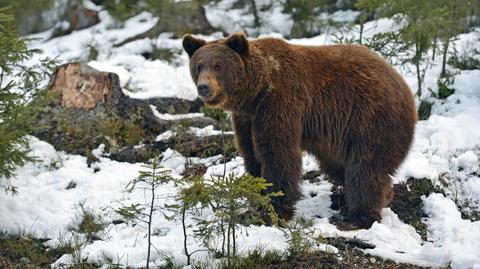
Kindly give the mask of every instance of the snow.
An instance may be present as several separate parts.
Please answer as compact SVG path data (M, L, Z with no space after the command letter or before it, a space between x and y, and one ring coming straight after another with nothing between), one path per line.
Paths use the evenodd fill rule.
M161 161L161 166L171 168L172 170L178 174L182 174L185 169L185 166L186 160L181 154L171 149L167 149L163 154L163 157Z
M190 126L190 130L195 136L199 137L203 137L216 135L227 134L233 134L233 132L231 131L226 131L222 132L221 130L215 130L213 125L210 125L203 128L191 127Z
M167 140L174 136L176 134L173 131L169 130L167 131L166 131L162 133L156 137L155 141L158 141Z
M323 180L319 184L315 184L306 182L302 184L302 191L304 198L297 203L297 210L296 214L300 216L309 216L313 217L316 216L328 219L336 213L330 208L331 204L330 198L331 192L333 185L327 181Z
M401 262L408 262L423 265L434 265L427 261L417 258L422 241L420 237L416 232L414 228L400 221L397 215L389 209L384 209L382 212L382 219L381 223L375 222L370 229L359 232L358 238L374 244L376 248L365 251L371 254L389 258Z
M233 132L231 131L226 131L222 132L221 130L215 130L213 125L209 125L203 128L193 127L189 127L189 133L192 134L197 137L204 137L217 135L226 134L233 134ZM158 141L167 140L176 135L176 133L170 130L167 130L156 137L156 141ZM182 114L185 115L189 115L187 114Z
M432 194L428 197L424 198L424 207L429 217L426 222L429 229L429 240L433 241L433 245L436 249L439 255L439 259L446 261L450 261L452 268L478 268L480 264L479 260L480 256L480 232L480 221L473 222L469 220L462 219L461 214L453 201L440 194Z
M188 119L190 118L201 117L205 115L202 113L198 113L178 114L170 114L166 113L166 114L158 112L158 111L155 106L151 105L150 106L150 107L154 115L159 118L165 120L173 120Z
M392 210L387 208L382 211L382 220L367 230L341 231L327 219L339 212L330 209L332 185L321 177L318 183L303 182L302 186L303 198L297 203L297 215L313 218L315 234L330 237L339 236L349 238L357 237L376 245L375 249L365 250L370 254L403 262L436 267L449 265L453 268L480 268L480 222L463 219L459 207L465 210L480 210L480 168L479 164L480 144L480 70L463 71L448 67L456 73L454 83L455 93L444 100L432 99L428 90L421 96L433 102L432 115L428 120L418 122L414 141L409 156L393 177L395 183L403 183L409 178L429 178L436 186L443 186L446 196L435 193L422 199L426 215L425 222L428 228L428 240L424 242L412 227L402 222ZM118 218L113 209L126 205L144 202L148 195L146 191L125 192L125 186L144 169L142 163L133 164L116 162L102 156L102 146L92 152L100 159L89 168L85 157L56 151L53 146L30 136L31 155L37 157L38 161L17 169L12 184L18 188L18 195L0 194L0 229L12 233L22 231L53 239L46 244L55 245L70 225L78 221L79 205L101 215L106 224ZM69 35L49 40L49 31L34 36L41 38L31 43L31 47L44 49L44 56L57 57L63 63L71 61L86 61L96 69L117 73L125 93L134 98L175 97L193 100L197 95L189 73L187 54L182 52L173 63L161 60L148 60L139 54L151 49L154 45L181 51L181 41L163 33L157 40L143 39L116 48L112 45L151 27L157 21L150 13L143 13L130 19L121 27L104 11L100 11L101 23L85 30L76 31ZM101 261L106 256L116 263L138 267L144 266L146 255L145 226L122 223L117 225L108 224L100 240L85 244L82 254L90 261ZM186 158L171 148L161 154L161 164L176 178L180 178L188 162L205 164L208 168L203 177L207 180L214 176L233 173L238 175L245 172L242 158L238 157L222 165L220 155L207 158ZM165 255L173 257L176 262L185 265L186 259L183 253L181 223L177 220L167 220L161 213L154 217L154 227L158 232L153 238L154 245L161 253L153 251L152 265L162 265ZM251 27L254 17L242 15L246 10L231 9L232 1L224 0L215 5L206 6L206 14L211 23L229 32ZM239 238L239 247L242 252L260 246L285 250L287 242L283 231L277 228L262 226L248 226ZM261 13L262 25L256 34L278 37L288 34L293 24L289 16L282 13L276 1L273 8ZM364 37L399 28L392 20L382 19L366 24ZM453 44L458 51L479 46L478 31L460 35ZM439 56L426 72L424 88L437 91L437 78L440 71ZM314 45L333 43L333 35L323 34L312 38L289 40L293 44ZM159 204L172 202L179 188L170 182L159 189ZM165 121L202 116L201 113L178 115L162 114L152 107L154 114ZM211 125L204 128L190 128L191 133L200 136L216 135L222 133ZM303 154L303 172L320 169L312 155ZM413 91L417 90L415 74L397 67ZM358 13L346 11L332 16L339 21L351 21ZM96 60L88 59L88 45L94 45L100 54ZM202 243L190 238L187 243L191 251L203 249ZM196 260L208 259L208 253L200 251L192 257ZM171 130L157 136L157 140L163 140L175 135ZM64 255L55 264L68 263L73 257ZM220 32L203 38L210 40L220 37ZM66 189L70 182L76 182L76 188ZM195 226L197 222L188 218L188 225ZM356 36L359 32L354 29L347 35ZM270 1L257 1L259 6Z
M282 12L283 9L281 1L255 1L261 22L259 28L254 28L254 16L249 10L249 6L239 9L233 8L235 1L229 0L225 0L218 3L213 2L205 7L206 17L212 25L226 32L231 33L243 30L247 30L247 33L255 35L274 32L280 33L286 35L290 33L293 23L289 15ZM269 8L264 11L262 9L263 6L269 6Z
M130 164L124 163L120 165L107 161L95 164L100 170L95 173L93 168L87 166L86 157L75 155L68 155L55 151L53 147L47 143L32 137L29 142L32 149L31 155L36 156L39 162L29 164L17 170L13 184L19 189L18 195L0 195L0 216L8 216L8 218L2 217L1 228L13 234L19 230L50 238L56 238L63 229L75 219L79 204L96 209L110 205L111 201L119 198L123 188L129 181L138 175L141 164ZM77 184L76 188L65 190L71 181Z

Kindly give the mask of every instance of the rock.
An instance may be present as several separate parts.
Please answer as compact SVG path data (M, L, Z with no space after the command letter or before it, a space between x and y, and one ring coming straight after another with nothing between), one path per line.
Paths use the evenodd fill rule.
M205 137L201 137L193 139L187 139L178 141L172 138L168 143L174 146L168 146L173 148L183 155L188 156L204 158L213 156L226 153L225 154L227 161L238 155L235 148L233 135L229 134L225 134L224 136L220 135L214 135ZM159 144L157 141L157 146Z
M186 123L191 127L204 128L210 125L213 125L215 129L219 129L221 127L220 126L217 120L214 119L209 117L195 117L193 118L189 118L172 121L176 124L177 122L181 122Z
M71 31L73 31L85 29L90 27L100 22L99 15L98 17L98 12L94 10L81 7L75 4L73 4L70 9L69 12L69 18L71 25Z
M184 156L205 158L225 153L226 162L239 155L238 154L235 148L233 135L226 133L222 139L222 135L216 135L204 137L195 137L192 135L188 135L184 137L175 136L165 141L158 141L151 143L145 144L140 147L134 146L125 147L110 154L109 158L118 161L134 163L137 162L144 162L155 156L157 156L169 148L171 148L177 151Z
M375 245L369 243L364 241L357 238L349 238L337 237L327 238L328 244L329 244L339 249L340 250L345 250L353 247L361 249L374 249Z
M60 18L57 22L51 34L50 38L53 38L70 34L71 32L85 29L95 25L99 23L100 19L97 11L83 7L74 2L73 3L69 2L65 10Z
M72 181L70 181L67 186L66 189L67 190L73 189L76 188L77 184L76 182Z
M198 98L192 101L183 99L176 98L172 98L166 97L168 98L153 98L147 99L147 102L152 105L155 106L160 113L178 114L195 113L200 112L200 108L203 106L203 102Z
M186 163L184 173L183 171L182 176L187 177L201 177L206 173L207 169L207 167L206 166L202 164L198 164Z

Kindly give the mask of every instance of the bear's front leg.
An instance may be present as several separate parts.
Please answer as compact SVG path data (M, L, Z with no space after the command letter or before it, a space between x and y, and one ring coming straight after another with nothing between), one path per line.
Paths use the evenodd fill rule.
M261 176L274 185L267 191L282 191L285 195L278 197L274 197L272 200L273 205L279 217L288 220L292 218L294 213L294 204L301 196L300 186L302 163L302 154L300 146L301 138L301 120L293 118L292 114L288 115L280 113L276 114L273 110L270 113L258 114L253 123L253 136L255 152L257 157L261 163Z
M232 116L233 127L235 135L236 148L239 152L240 156L244 159L245 166L247 171L252 175L257 177L261 176L261 166L260 162L256 159L254 151L252 136L252 122L249 116L245 115L240 115L236 113L233 113Z

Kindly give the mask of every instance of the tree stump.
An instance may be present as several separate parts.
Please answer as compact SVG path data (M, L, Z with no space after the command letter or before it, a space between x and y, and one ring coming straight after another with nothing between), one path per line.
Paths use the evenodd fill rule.
M133 99L124 94L120 86L118 74L106 72L101 72L83 63L74 62L59 66L54 73L48 88L48 103L36 116L36 127L33 135L52 144L56 149L65 151L68 153L86 155L90 161L94 160L92 150L104 143L107 154L114 159L131 162L144 161L162 152L166 148L160 148L155 140L158 135L168 130L173 126L178 125L179 120L167 120L156 117L150 106L155 105L160 112L174 113L178 110L186 110L179 113L199 112L200 106L197 101L190 101L173 98L156 98L149 100ZM202 117L188 118L189 125L202 128L209 125L219 125L216 121L210 118Z

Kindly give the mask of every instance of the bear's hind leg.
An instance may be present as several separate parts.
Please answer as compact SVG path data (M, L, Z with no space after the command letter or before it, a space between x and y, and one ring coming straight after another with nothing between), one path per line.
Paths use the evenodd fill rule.
M372 225L374 221L380 221L381 218L380 213L381 209L387 206L393 198L392 181L387 172L378 172L372 169L372 164L359 161L361 162L351 163L346 167L345 180L345 195L347 212L346 221L350 222L362 228L368 228Z

